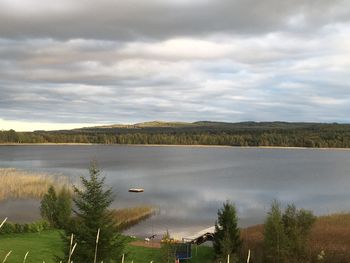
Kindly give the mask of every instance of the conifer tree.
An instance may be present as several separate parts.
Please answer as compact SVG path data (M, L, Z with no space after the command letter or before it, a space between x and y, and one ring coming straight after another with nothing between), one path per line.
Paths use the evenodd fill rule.
M100 172L95 163L91 163L89 170L89 179L81 177L82 185L82 189L74 187L75 194L73 201L76 208L74 212L76 216L75 220L67 227L66 231L67 237L74 233L74 242L78 243L71 260L77 263L93 262L95 257L96 239L98 230L100 229L97 250L97 258L96 262L106 262L104 263L119 261L121 255L124 247L124 242L120 234L108 208L113 201L113 197L111 189L104 190L104 184L105 178L100 176Z
M227 257L227 255L230 255L231 262L237 262L239 258L239 253L241 248L242 242L240 238L240 232L238 227L237 222L236 210L234 205L227 201L223 204L223 208L218 210L218 219L215 225L214 240L213 244L216 257L219 260L225 260Z

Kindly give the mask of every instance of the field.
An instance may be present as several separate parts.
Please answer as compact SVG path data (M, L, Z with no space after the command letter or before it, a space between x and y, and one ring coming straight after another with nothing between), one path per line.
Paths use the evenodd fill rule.
M25 199L30 198L37 199L41 199L51 185L55 187L58 191L64 187L70 188L70 183L67 177L61 176L57 176L42 174L32 173L11 168L0 168L0 201L8 199Z
M61 240L59 231L55 230L46 231L39 233L11 234L7 235L0 235L0 261L2 262L6 254L10 251L12 251L8 258L6 262L9 263L14 263L23 262L23 258L28 250L29 252L26 262L29 263L34 263L41 262L50 263L59 262L55 259L55 255L62 256L63 244Z
M0 235L0 261L1 263L5 256L10 251L12 251L6 262L9 263L14 263L23 262L24 256L28 250L29 252L26 262L33 263L42 262L49 263L60 262L55 260L55 256L62 256L63 244L61 240L59 231L55 230L50 231L45 231L41 233L28 233L22 234ZM150 261L158 262L162 255L162 250L155 248L137 247L135 246L127 245L126 250L125 263L130 263L132 262L137 263L152 262ZM207 263L212 262L213 253L211 248L207 247L198 247L197 250L193 248L193 258L187 262L191 263Z
M324 262L330 262L334 263L343 262L350 262L350 213L343 213L339 214L318 217L316 222L312 229L308 244L309 258L315 258L323 250L325 253ZM257 259L262 257L262 250L263 232L264 230L263 225L259 225L247 228L242 231L242 237L245 242L245 250L250 249L253 251L252 259ZM258 259L253 262L260 262Z
M324 263L343 263L350 262L350 214L333 214L335 215L323 216L318 218L312 230L309 241L309 252L310 262L318 262L314 259L322 250L325 252ZM8 252L12 251L6 262L12 263L23 262L23 258L27 251L30 251L26 263L43 262L49 263L58 262L54 257L62 255L63 247L59 231L54 230L37 233L29 233L0 235L0 263ZM252 253L251 258L251 263L262 262L262 255L263 249L262 245L263 237L263 225L258 225L241 230L242 236L244 240L244 255L246 255L247 249L251 249ZM157 248L128 245L125 252L125 263L152 262L160 262L159 259L162 258L162 250ZM187 262L194 263L209 263L213 261L213 248L200 246L193 248L193 258Z

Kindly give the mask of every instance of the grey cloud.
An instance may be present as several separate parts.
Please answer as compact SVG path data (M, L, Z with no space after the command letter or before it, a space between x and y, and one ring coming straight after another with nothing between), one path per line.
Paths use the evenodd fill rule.
M307 0L288 1L270 0L258 1L254 0L242 1L223 0L213 1L198 1L191 5L181 4L176 4L176 1L115 1L107 0L95 2L85 0L73 1L61 1L60 5L48 3L44 1L33 0L26 3L21 9L13 7L6 2L0 5L0 35L5 38L46 38L69 39L73 38L131 40L136 39L164 39L176 36L196 36L221 33L250 34L263 33L278 31L290 31L300 32L318 29L328 24L349 21L350 13L349 2L344 0L331 1L327 0ZM39 8L35 9L35 5L43 5ZM63 7L67 6L67 10Z
M349 122L350 102L350 74L349 23L347 13L350 9L348 1L279 1L275 0L257 1L200 0L190 3L173 1L139 1L115 2L104 0L99 2L75 1L63 1L58 4L35 0L22 3L33 7L19 10L10 6L15 0L0 3L0 87L0 119L11 120L70 123L91 123L138 122L157 119L166 120L194 121L199 120L234 121L254 120L259 121L287 120L292 121L330 121Z

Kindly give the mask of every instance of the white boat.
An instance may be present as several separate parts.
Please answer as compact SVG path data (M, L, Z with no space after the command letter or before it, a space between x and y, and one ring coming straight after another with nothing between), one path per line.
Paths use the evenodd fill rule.
M127 191L137 193L144 192L144 189L142 188L131 188Z

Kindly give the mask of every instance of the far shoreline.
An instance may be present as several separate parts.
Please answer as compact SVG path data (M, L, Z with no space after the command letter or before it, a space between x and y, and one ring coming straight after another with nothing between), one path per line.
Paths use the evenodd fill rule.
M275 146L242 146L220 145L192 145L170 144L113 144L91 143L0 143L0 147L3 146L94 146L98 145L113 146L117 146L140 147L172 147L195 148L226 148L249 149L284 149L289 150L287 149L298 150L333 150L350 151L350 148L346 148L324 147L309 147Z

